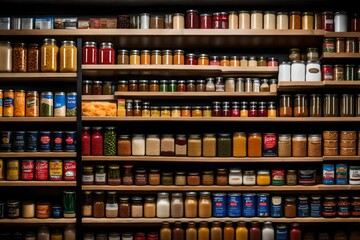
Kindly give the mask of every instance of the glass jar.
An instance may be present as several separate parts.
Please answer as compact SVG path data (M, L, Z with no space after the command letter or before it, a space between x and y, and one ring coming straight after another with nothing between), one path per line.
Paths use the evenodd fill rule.
M115 156L116 154L116 136L115 127L106 127L104 133L104 155L107 156Z
M322 155L322 139L320 134L309 134L308 137L308 156L311 157L321 157Z
M150 18L150 29L164 29L164 16L162 15L151 15Z
M0 50L2 54L0 56L0 72L11 72L12 70L12 65L13 59L12 61L13 55L13 49L10 42L4 41L0 41Z
M149 196L150 197L145 197L144 210L144 217L147 218L152 218L156 217L156 208L155 197Z
M297 171L295 170L287 170L286 177L286 185L292 186L297 185Z
M193 186L197 186L200 185L200 174L197 172L190 172L189 174L188 172L187 179L187 185Z
M278 156L281 157L290 157L291 155L291 135L289 134L279 134L278 137Z
M198 65L197 58L195 54L189 53L190 54L186 54L185 65Z
M108 177L107 181L108 185L119 185L121 184L120 171L120 166L117 164L110 164L108 167Z
M45 39L41 48L41 71L44 72L57 72L58 64L58 60L57 62L59 49L56 44L56 40L54 39L47 39L49 38Z
M294 197L285 197L284 213L284 217L287 218L295 218L296 216L296 198Z
M343 94L341 95L340 106L340 117L353 117L354 115L354 95L350 94Z
M143 216L143 204L142 202L143 198L138 196L135 196L131 197L131 217L134 218L142 218Z
M334 19L333 12L322 12L322 18L321 25L323 30L333 32L334 30Z
M257 185L262 186L266 186L270 185L271 181L270 171L268 170L258 170L257 173L257 181L256 179Z
M335 196L327 195L326 197L325 195L324 201L322 205L322 216L325 217L336 217L337 213L337 208L336 210L337 205L335 200Z
M128 65L129 63L129 51L125 49L120 49L119 51L118 49L117 60L117 64L122 65Z
M95 191L94 193L93 210L93 217L96 218L101 218L105 217L105 195L104 191Z
M184 172L176 172L175 175L175 185L178 186L185 186L187 184L187 180L186 173Z
M169 218L170 216L170 206L169 193L161 192L157 194L157 198L156 211L157 212L156 217L161 218Z
M181 193L172 193L171 201L170 206L171 204L171 209L170 214L172 218L180 218L184 216L184 207L183 194Z
M142 185L147 185L148 183L148 177L147 170L145 169L136 169L135 172L135 185L144 186Z
M197 60L197 65L209 65L210 61L209 60L209 56L206 54L200 54Z
M111 191L107 192L107 200L105 208L105 214L106 218L116 218L118 215L118 204L116 200L116 192L114 191Z
M160 185L161 179L160 174L160 170L158 169L150 169L149 176L149 185L155 186Z
M247 143L248 148L247 152L249 157L261 157L262 155L262 134L260 133L249 133L248 136L248 145Z
M92 139L91 140L92 146L91 151L91 155L96 156L102 156L103 154L103 140L102 127L93 127Z
M214 172L212 171L203 171L202 174L202 179L201 184L205 186L209 186L214 185L215 181Z
M140 65L141 63L141 58L140 51L138 50L131 50L130 53L130 62L129 60L130 65Z
M60 72L76 72L77 70L77 49L74 41L63 41L60 50Z
M231 157L232 155L232 139L231 134L219 134L217 141L217 156L220 157Z
M164 185L168 185L166 186L173 185L174 181L173 174L172 172L163 172L162 175L161 184Z
M185 213L184 217L189 218L199 217L198 216L198 205L197 196L196 192L186 192L185 207Z
M210 14L200 14L200 28L203 29L211 29L212 27L212 15Z
M237 169L234 168L230 169L229 176L229 185L242 185L242 173L241 169Z
M276 29L289 29L289 17L287 12L277 12L276 15Z
M336 94L324 94L323 99L323 116L326 117L337 117L338 115L339 110L338 101L338 95Z
M122 184L125 185L133 185L134 183L133 169L133 165L124 165L123 168L124 168L124 172L122 176Z
M107 183L107 179L106 175L105 166L103 165L96 165L95 178L95 185L105 185Z
M115 64L115 53L114 46L112 43L106 42L102 42L104 43L100 43L99 50L99 55L98 64Z
M184 29L185 27L185 21L184 14L182 13L176 13L174 14L173 15L173 20L172 18L173 26L172 24L173 28L174 29Z
M83 217L91 217L92 215L92 210L93 212L92 205L93 200L92 197L92 192L90 191L84 191L83 194L82 214Z
M152 50L151 53L151 65L160 65L162 64L162 60L161 62L162 59L161 52L160 50Z
M162 64L165 65L173 65L173 55L171 50L163 50L162 53Z
M177 90L175 91L180 92L186 92L186 87L185 80L178 80L177 83Z
M27 48L25 44L26 43L15 43L13 50L13 61L12 66L13 72L27 72Z
M246 29L250 29L251 21L250 16L250 12L248 11L240 11L239 14L239 29L243 29L242 30Z
M141 50L140 55L140 64L143 65L150 65L151 63L151 57L150 50Z
M251 18L250 25L250 29L254 29L258 30L263 29L263 12L261 11L251 11L250 20Z
M83 47L82 50L82 64L97 64L98 58L98 53L97 44L94 42L85 42Z
M297 11L292 11L292 13L291 11L289 15L290 21L290 29L294 30L295 29L301 29L301 13Z
M183 50L174 50L173 53L173 64L176 65L184 65L185 61L184 52Z
M308 107L307 96L303 94L296 94L294 97L294 117L308 117Z
M322 115L322 98L320 94L311 94L310 97L310 101L309 116L312 117L321 117Z
M216 177L216 185L224 186L228 185L228 174L226 169L220 168L218 170L217 168Z
M301 26L302 24L302 30L313 30L314 28L314 16L313 12L303 12L302 15L302 21Z
M198 29L199 27L200 20L199 19L199 14L197 10L188 10L186 11L185 22L185 28L188 29Z
M130 135L119 135L117 143L117 155L120 156L130 156L131 154L131 142Z
M30 72L39 72L40 70L40 49L38 44L30 44L28 45L27 56L27 71ZM1 47L1 43L0 45Z
M292 156L295 157L306 157L307 155L307 141L306 134L294 134L292 138Z
M130 201L129 197L121 196L123 197L119 197L119 217L122 218L129 218L131 215L131 210Z
M276 18L275 11L265 11L264 14L264 29L275 29L276 27Z

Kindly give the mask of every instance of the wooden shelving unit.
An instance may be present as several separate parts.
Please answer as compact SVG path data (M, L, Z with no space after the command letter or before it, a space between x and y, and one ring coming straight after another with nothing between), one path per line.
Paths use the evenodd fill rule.
M76 123L76 117L0 117L0 122L6 122L10 123L13 122L25 122L29 123L34 122L41 122L48 123L55 122L53 123L64 122L72 122Z
M323 157L324 161L358 161L360 160L360 156L325 156Z
M66 82L76 82L76 80L77 74L75 73L0 73L0 82L3 81L9 81L16 82L20 81L29 80L37 82L46 82L48 85L51 81L55 81L57 82L61 81Z
M112 101L116 100L116 97L113 95L83 95L82 97L82 101Z
M320 58L320 60L335 59L359 59L360 57L360 53L338 53L324 52Z
M61 218L57 219L51 218L46 219L30 218L18 218L16 219L0 219L0 224L21 224L38 225L42 225L47 224L52 225L59 224L57 225L71 224L75 224L76 222L76 218Z
M302 223L360 223L360 218L314 218L310 217L302 218L265 218L267 217L262 218L258 217L248 218L241 217L237 218L216 218L212 217L210 218L82 218L82 223L85 224L160 224L165 221L169 222L173 222L177 221L186 222L192 221L197 222L205 221L210 222L219 221L221 222L230 221L234 222L243 221L247 222L256 221L262 222L269 221L276 223L291 223L295 222Z
M0 186L2 187L6 186L7 187L31 187L43 187L47 186L52 187L75 187L76 185L76 181L0 181Z
M277 96L276 92L248 92L250 93L242 92L187 92L114 92L115 97L124 98L150 99L154 98L155 99L199 99L222 98L226 98L255 97L273 97Z
M82 185L82 190L90 190L113 191L123 191L127 192L134 191L155 192L172 191L209 191L224 192L233 191L240 192L238 191L245 192L291 192L304 191L308 192L327 191L339 191L360 190L360 185L326 185L304 186L299 185L293 186L214 186L161 186L133 186L135 185L127 186L121 185L117 186L103 185Z
M324 31L324 37L336 38L337 37L351 37L356 38L360 37L360 33L358 32L332 32Z
M49 158L67 158L74 157L74 159L77 155L76 152L0 152L0 157L3 158L38 158L36 157L42 158L40 157Z
M285 91L311 90L318 89L325 89L330 88L328 89L339 88L360 88L360 81L322 81L320 82L279 82L278 85L278 92Z
M211 163L218 162L238 163L271 162L281 162L285 163L290 162L294 163L295 162L321 162L323 161L322 157L304 157L300 158L292 157L253 157L255 158L247 157L242 158L228 157L183 157L171 156L167 157L161 156L83 156L81 161L113 161L136 162L189 162L198 162Z

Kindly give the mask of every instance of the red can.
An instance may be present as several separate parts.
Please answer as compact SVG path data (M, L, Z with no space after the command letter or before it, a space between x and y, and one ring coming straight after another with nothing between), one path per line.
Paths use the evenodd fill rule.
M264 133L263 136L263 156L277 156L277 135L274 133Z
M35 171L35 180L40 181L47 181L49 177L49 165L48 160L36 160Z
M200 28L203 29L211 29L212 27L212 15L210 14L201 14L200 17Z
M24 181L30 181L34 179L34 160L23 160L22 162L22 166L21 179Z
M65 160L64 163L64 180L67 181L75 181L76 179L76 161L74 160Z
M322 65L322 79L325 81L333 80L333 66L331 65Z

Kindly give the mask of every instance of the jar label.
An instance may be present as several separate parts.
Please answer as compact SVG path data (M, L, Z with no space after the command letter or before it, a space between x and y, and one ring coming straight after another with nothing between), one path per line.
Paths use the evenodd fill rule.
M82 181L85 182L91 182L91 184L94 180L94 176L92 175L83 175L82 177Z
M309 215L309 208L308 204L298 204L298 217L308 217Z
M313 217L321 217L321 207L320 203L312 203L310 206L310 216Z
M326 216L335 216L336 214L336 206L323 206L323 215Z
M106 210L116 210L117 212L118 208L118 204L113 204L107 203L106 206Z
M101 174L97 173L95 175L95 182L106 182L106 174L105 173Z
M338 214L341 215L346 215L350 214L350 205L345 205L347 206L338 206Z

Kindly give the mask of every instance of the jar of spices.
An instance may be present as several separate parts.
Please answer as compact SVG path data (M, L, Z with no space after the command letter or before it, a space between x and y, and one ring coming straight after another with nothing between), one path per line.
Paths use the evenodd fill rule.
M281 157L290 157L291 155L291 135L289 134L279 134L278 137L278 156Z
M313 30L314 28L314 16L313 12L303 12L302 15L302 20L301 27L302 25L302 30Z
M118 217L118 204L116 200L116 192L114 191L111 191L107 192L107 202L105 208L105 214L106 218L114 218Z
M230 169L229 176L229 185L242 185L242 173L241 169L237 169L234 168Z
M110 164L108 167L108 181L107 179L108 185L119 185L121 184L120 171L120 166L117 164Z
M181 193L172 193L171 201L170 206L171 209L170 214L172 218L180 218L184 216L184 207L183 194Z
M297 174L296 170L287 170L286 179L286 185L292 186L297 185Z
M94 170L93 166L83 166L82 179L82 184L85 185L93 185L94 183Z
M296 216L296 198L294 197L287 197L285 198L284 213L284 217L287 218L295 218Z
M246 170L245 172L244 170L243 177L243 185L248 186L252 186L256 185L256 176L255 171L251 170Z
M174 181L173 174L172 172L164 172L162 173L161 184L164 185L173 185Z
M147 185L148 183L148 175L146 169L136 169L135 172L135 185Z
M190 172L189 174L188 172L187 179L187 185L193 186L197 186L200 185L200 174L197 172Z
M113 86L111 81L105 81L103 84L103 90L102 95L113 95Z
M131 154L131 142L130 135L119 135L117 143L117 155L122 156L130 156Z
M264 14L264 29L275 29L276 27L276 18L275 11L265 11Z
M103 90L101 89L103 89L102 85L102 81L93 81L92 84L92 95L102 95Z
M180 92L186 92L187 89L186 88L185 80L178 80L177 83L177 90L175 91Z
M117 60L117 64L122 65L128 65L130 63L129 56L129 51L125 49L120 49L119 51L118 49Z
M287 12L277 12L276 15L276 29L289 29L289 16Z
M250 56L248 62L248 66L251 67L257 67L258 65L258 63L255 56Z
M294 134L292 138L292 156L295 157L306 157L307 155L307 141L306 134Z
M246 29L250 29L251 21L250 16L250 12L248 11L240 11L239 14L239 29L243 29L242 30Z
M188 140L188 150L187 155L190 157L200 157L202 154L202 145L201 136L198 134L190 134Z
M162 53L162 64L165 65L173 65L173 55L171 50L163 50Z
M144 217L147 218L152 218L156 217L156 208L155 197L151 196L147 196L146 198L145 196L144 209Z
M196 80L196 92L205 92L206 90L206 85L205 80Z
M226 169L219 168L218 170L217 168L216 179L216 185L218 185L223 186L228 185L228 175Z
M217 144L217 153L218 157L231 157L232 155L232 138L231 134L219 134Z
M131 215L131 210L130 201L129 197L123 196L121 197L119 197L119 217L122 218L129 218Z
M184 217L189 218L199 217L198 216L198 205L197 196L196 192L186 192L185 207L185 213Z
M130 53L130 59L129 64L132 65L140 65L141 63L141 58L140 51L138 50L131 50Z
M131 196L131 217L134 218L139 218L143 217L143 208L142 197L137 196L133 196L132 198Z
M133 157L134 156L144 156L145 154L145 135L143 134L133 134L132 139L131 148Z
M158 169L150 169L148 179L149 177L149 185L155 186L160 185L160 181L161 179L160 174L160 170Z
M249 28L259 30L263 29L263 12L261 11L251 11L251 14L250 19L251 17L250 25L251 27Z
M187 180L186 173L184 172L176 172L175 175L175 185L178 186L185 186L187 182Z
M216 155L216 135L211 133L204 133L202 142L203 140L202 156L205 157L215 157Z
M84 80L82 86L82 94L85 95L92 95L92 81L88 80Z
M83 194L82 215L84 217L92 217L92 211L93 211L92 207L93 201L92 196L92 192L90 191L84 191Z
M232 67L242 66L241 65L240 60L238 56L231 56L230 59L229 65Z
M104 165L96 165L95 176L95 184L98 185L104 185L108 182L106 181L107 179L106 174L105 167Z
M214 172L212 171L203 171L202 174L202 179L201 184L205 186L215 185L214 184L215 180L214 176Z
M172 28L175 29L184 29L185 27L185 21L184 14L182 13L177 13L173 14L173 20L172 18L173 22L172 20L173 23Z
M161 218L169 218L170 216L170 206L169 193L161 192L157 194L156 212L156 217Z
M104 191L95 191L94 193L93 210L93 217L96 218L101 218L105 217L105 198Z
M164 16L162 15L151 15L150 18L150 29L164 29Z
M209 60L209 56L206 54L200 54L197 60L197 65L209 65L210 61Z
M20 216L20 202L16 200L9 200L8 202L7 200L6 206L7 212L6 217L9 218L13 219L21 217Z
M140 64L143 65L150 65L151 61L151 57L150 50L141 50L140 55L141 53L140 58Z
M151 65L160 65L162 64L162 60L161 62L162 59L161 52L160 50L152 50L151 53Z
M195 80L187 80L186 83L186 91L189 92L195 92L196 90Z
M125 185L132 185L134 184L133 169L133 165L124 165L123 168L124 168L124 172L122 178L122 184Z

